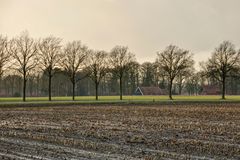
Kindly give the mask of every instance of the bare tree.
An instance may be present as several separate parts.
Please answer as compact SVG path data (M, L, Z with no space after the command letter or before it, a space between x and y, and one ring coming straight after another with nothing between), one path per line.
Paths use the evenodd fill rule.
M89 55L87 63L86 62L87 66L86 68L90 78L91 78L95 85L95 92L96 100L98 100L98 88L101 81L105 75L108 71L108 54L104 51L89 51Z
M23 32L21 35L11 40L10 43L9 49L12 55L13 59L13 65L12 63L13 68L19 72L23 77L23 101L26 101L26 86L27 78L32 70L35 68L38 63L37 54L37 44L34 40L33 38L29 37L29 36L28 32Z
M10 57L10 53L8 51L8 42L7 37L4 37L0 35L0 78L2 77L4 70L4 68L9 61Z
M179 47L173 45L169 45L164 51L160 52L158 52L158 56L157 60L156 60L159 67L164 73L168 80L169 90L169 98L172 99L172 88L173 82L176 77L187 69L192 67L194 63L193 59L193 55L187 50L180 49Z
M67 44L64 50L64 55L62 61L62 65L68 76L72 84L72 100L75 100L75 84L81 80L82 79L86 77L86 75L77 79L76 78L77 73L83 69L84 63L87 57L88 48L86 46L82 45L80 41L74 41L72 42Z
M194 69L195 68L188 68L184 70L176 76L176 82L178 86L178 94L180 95L182 94L182 90L184 87L186 81L188 77L189 77L195 72Z
M202 86L201 84L202 78L202 76L200 72L192 72L191 75L190 74L187 78L186 76L186 82L185 87L189 95L198 95L200 91L200 86Z
M56 70L55 69L58 65L61 59L61 39L50 36L41 40L40 41L38 44L38 49L39 53L40 63L41 67L44 72L48 77L48 89L49 101L51 101L51 98L52 78L54 75Z
M148 62L144 62L141 66L140 71L142 79L142 85L145 86L154 86L155 75L154 70L155 72L155 68L154 63Z
M128 94L133 94L138 86L139 86L140 82L140 69L141 65L136 61L134 61L129 64L129 68L128 72L130 83L129 82L130 86L130 93Z
M125 73L126 73L129 68L129 64L135 60L135 56L131 53L128 51L128 47L121 46L117 46L113 48L110 54L110 59L109 57L110 64L112 68L113 73L119 78L119 82L120 96L120 100L122 100L123 90L123 86L122 88L123 82L123 77Z
M235 47L231 42L227 41L225 41L219 45L212 54L211 58L207 61L204 67L202 67L205 71L209 77L213 77L214 78L221 83L222 87L222 99L225 99L225 94L226 86L225 88L226 82L226 78L230 72L238 68L239 68L240 56L240 50L238 53L235 49Z

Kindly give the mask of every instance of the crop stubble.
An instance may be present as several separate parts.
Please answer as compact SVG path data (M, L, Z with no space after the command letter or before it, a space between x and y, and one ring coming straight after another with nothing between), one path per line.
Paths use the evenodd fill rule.
M227 105L208 105L190 106L192 105L180 106L99 106L47 107L17 108L0 108L0 159L94 159L192 159L240 159L240 107L237 103Z

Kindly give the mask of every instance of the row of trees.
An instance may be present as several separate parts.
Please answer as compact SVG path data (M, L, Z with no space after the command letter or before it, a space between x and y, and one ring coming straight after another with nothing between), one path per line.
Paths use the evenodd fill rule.
M52 36L42 39L37 40L37 41L30 37L28 33L24 32L19 36L8 41L6 37L0 36L1 45L0 52L1 52L0 59L0 71L3 75L4 67L8 65L12 69L18 71L18 73L22 75L23 79L23 101L27 100L26 99L26 83L29 76L30 75L41 70L48 76L48 81L49 101L51 98L52 78L56 72L56 68L63 69L69 78L72 84L72 97L74 101L75 95L75 84L82 79L86 77L90 77L95 84L96 96L96 100L98 100L98 88L100 83L103 78L110 70L116 74L120 81L120 99L122 99L122 78L125 71L127 70L129 63L135 60L133 54L129 52L127 47L117 46L113 48L110 54L104 51L99 51L88 49L88 46L82 45L80 41L74 41L69 43L64 46L61 45L61 39ZM83 77L76 79L77 72L82 72L86 74Z
M52 95L52 81L54 76L60 72L64 74L70 80L72 87L72 99L75 100L76 84L87 79L91 79L95 87L96 101L98 98L99 86L104 78L111 76L116 79L115 84L119 84L120 101L122 98L124 87L130 87L125 85L126 75L129 77L128 84L139 78L139 73L141 74L143 86L158 86L164 89L167 85L170 100L172 98L173 84L178 84L179 95L182 91L184 83L187 90L196 90L197 86L205 83L209 80L213 81L217 80L222 85L222 98L225 99L226 85L226 79L230 76L237 76L240 67L240 51L237 51L232 43L225 41L215 49L208 61L201 63L201 71L197 72L194 68L193 54L188 50L182 49L174 45L170 45L164 50L157 53L157 57L155 63L146 62L141 65L137 62L134 54L129 51L128 47L122 46L116 46L109 52L90 49L79 41L74 41L62 46L62 40L53 36L37 40L30 37L26 31L18 36L9 40L8 37L0 36L0 77L9 76L16 71L22 78L22 93L23 101L26 101L26 89L27 81L37 73L41 73L47 77L48 81L48 94L50 102ZM199 82L200 77L207 78Z

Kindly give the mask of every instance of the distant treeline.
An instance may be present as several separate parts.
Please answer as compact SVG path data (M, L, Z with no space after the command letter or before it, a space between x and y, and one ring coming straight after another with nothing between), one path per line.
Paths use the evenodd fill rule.
M128 47L124 46L116 46L109 52L101 50L93 50L82 44L81 41L73 41L66 44L62 44L62 39L52 36L45 38L34 39L29 36L28 32L24 32L14 38L10 39L0 35L0 74L1 78L0 87L0 96L22 96L24 102L27 96L48 96L50 101L52 96L72 96L74 101L75 95L95 95L97 100L99 95L120 95L121 100L123 95L132 95L138 86L152 86L167 90L171 100L173 94L180 94L196 95L201 94L203 90L203 86L218 86L221 90L222 99L225 99L225 93L230 94L239 94L239 90L240 78L239 74L240 70L240 51L235 49L234 45L228 41L223 42L213 50L211 57L205 62L200 63L201 68L199 72L195 70L194 65L193 53L187 50L174 45L169 45L164 50L156 52L156 62L145 62L141 64L137 62L134 54L129 51Z

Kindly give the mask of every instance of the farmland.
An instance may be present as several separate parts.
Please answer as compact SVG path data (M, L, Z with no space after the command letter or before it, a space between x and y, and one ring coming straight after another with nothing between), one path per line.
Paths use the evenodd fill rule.
M127 106L110 106L106 105L82 106L71 106L65 107L61 106L53 107L20 107L16 108L0 107L0 159L63 159L157 159L240 159L240 108L239 104L232 104L224 105L218 104L200 105L190 105L158 106L154 105L150 106L137 105Z

